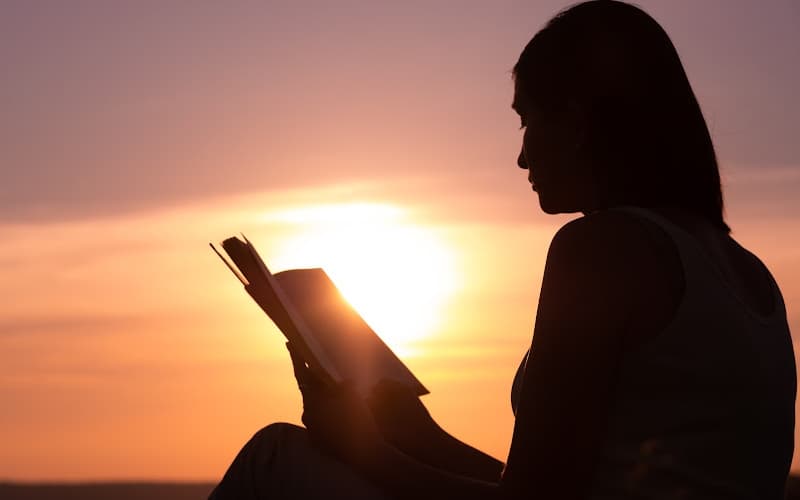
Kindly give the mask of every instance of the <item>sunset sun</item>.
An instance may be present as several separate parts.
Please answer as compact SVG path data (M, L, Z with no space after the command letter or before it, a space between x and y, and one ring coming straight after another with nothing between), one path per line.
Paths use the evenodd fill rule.
M442 309L458 284L455 269L456 253L434 229L415 223L403 209L394 205L370 203L352 203L308 206L266 214L267 221L291 225L293 232L276 244L277 252L268 259L274 271L302 267L323 267L345 297L392 349L408 352L413 342L434 332L442 318Z

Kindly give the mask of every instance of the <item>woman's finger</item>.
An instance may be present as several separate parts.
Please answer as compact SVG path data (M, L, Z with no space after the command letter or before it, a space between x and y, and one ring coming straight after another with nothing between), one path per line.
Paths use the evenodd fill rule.
M308 386L308 369L302 357L296 351L291 343L288 342L285 344L290 356L292 363L294 374L301 392Z

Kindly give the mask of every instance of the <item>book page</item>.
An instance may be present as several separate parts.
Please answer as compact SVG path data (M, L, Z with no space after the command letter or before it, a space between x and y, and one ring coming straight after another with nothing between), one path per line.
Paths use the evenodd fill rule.
M330 362L327 353L319 344L300 314L296 311L276 280L249 241L232 237L223 241L222 246L235 265L235 270L227 261L226 264L243 283L248 294L268 315L302 356L305 361L325 380L337 383L343 380L336 366Z
M345 299L325 272L319 268L282 271L274 275L284 293L310 329L318 343L343 379L353 381L360 393L366 395L376 383L385 378L394 380L407 386L418 395L427 394L427 390Z

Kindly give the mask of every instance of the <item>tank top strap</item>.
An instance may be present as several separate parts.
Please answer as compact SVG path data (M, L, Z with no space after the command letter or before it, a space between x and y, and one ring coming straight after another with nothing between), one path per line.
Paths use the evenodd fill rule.
M683 229L659 214L651 210L639 207L631 206L613 207L611 210L619 211L627 213L635 217L648 221L659 228L667 235L674 245L683 269L685 280L689 281L690 277L694 277L696 272L708 268L708 258L704 256L698 241Z
M645 208L632 206L623 206L610 209L628 213L635 217L647 220L661 229L671 239L674 244L683 268L686 287L685 293L704 293L700 290L694 290L698 285L721 284L730 292L749 314L761 321L769 321L778 317L785 312L785 307L780 290L772 275L763 263L760 264L768 279L772 293L774 306L772 312L766 315L756 314L730 287L718 268L713 263L711 257L702 247L699 241L687 231L656 212Z
M648 220L662 229L666 233L677 243L682 242L688 237L690 237L686 231L659 214L651 210L640 207L632 206L622 206L620 207L615 207L609 210L626 212L635 216Z

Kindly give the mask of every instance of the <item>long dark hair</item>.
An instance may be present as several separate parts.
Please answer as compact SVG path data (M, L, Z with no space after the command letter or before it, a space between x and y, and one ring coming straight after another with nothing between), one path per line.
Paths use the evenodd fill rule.
M558 112L570 103L578 105L585 114L587 133L585 148L616 202L641 206L671 205L681 207L704 217L726 232L731 231L723 218L723 202L718 165L712 141L701 110L675 48L665 31L653 18L636 6L613 0L595 0L578 4L559 13L527 44L513 70L517 85L544 112Z

